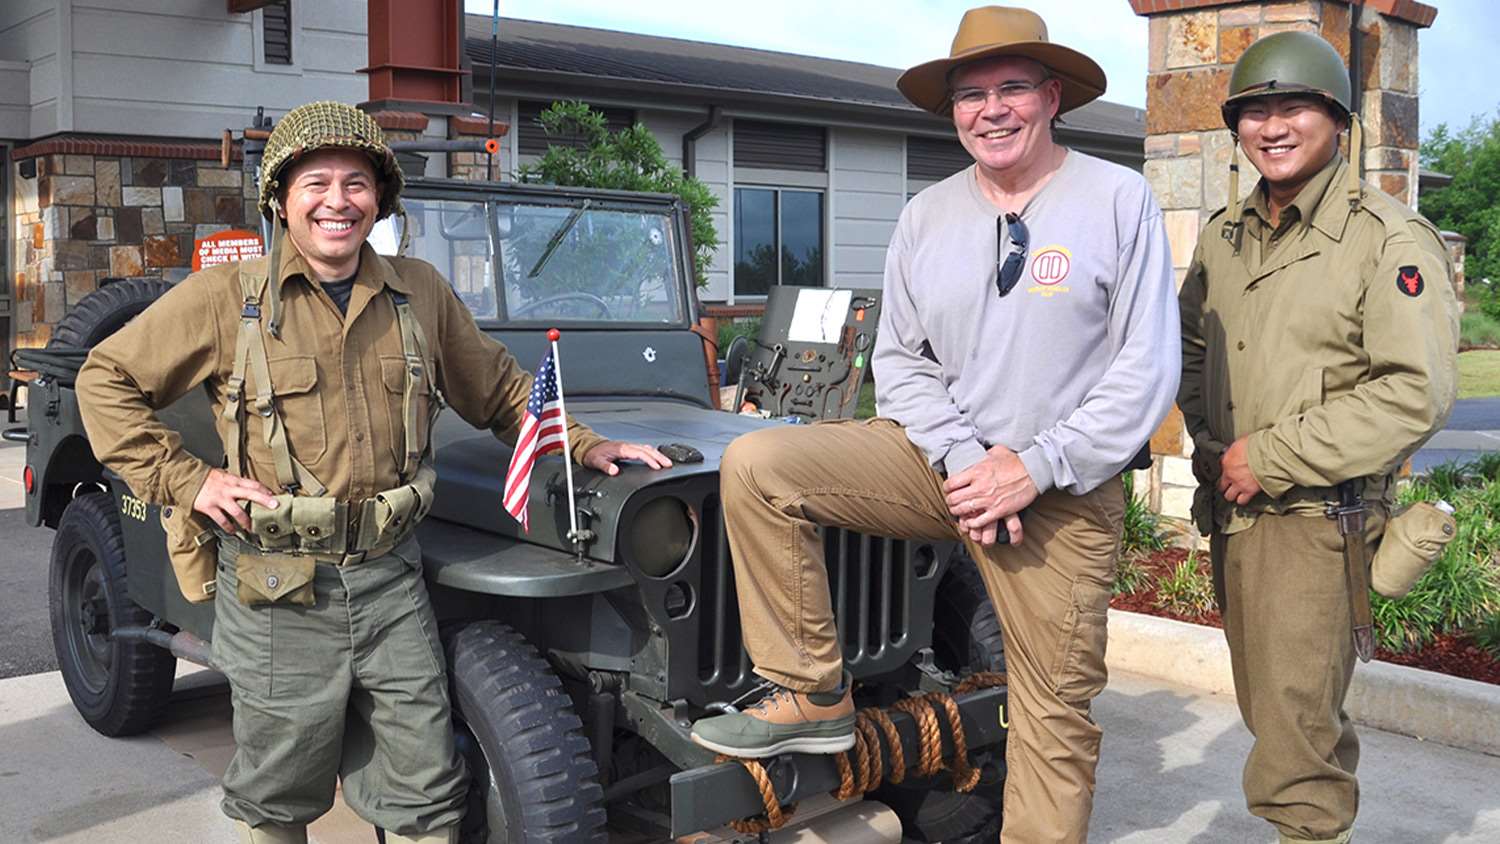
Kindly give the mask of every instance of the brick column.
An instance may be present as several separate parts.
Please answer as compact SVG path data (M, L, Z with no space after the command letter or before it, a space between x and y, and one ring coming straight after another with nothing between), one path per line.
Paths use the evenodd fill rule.
M493 168L487 166L491 155L485 152L455 152L449 154L449 175L454 178L472 181L486 181L488 173L492 170L494 181L502 181L506 179L505 162L509 162L508 145L514 141L508 136L509 124L498 120L491 124L486 118L470 117L454 117L449 119L449 133L452 138L476 140L493 139L497 142Z
M1254 40L1278 31L1299 30L1321 34L1349 62L1351 14L1357 13L1362 38L1360 111L1364 128L1365 179L1404 201L1415 203L1418 162L1417 31L1431 25L1438 10L1413 0L1368 0L1352 7L1347 0L1297 0L1293 2L1245 2L1241 0L1129 0L1135 13L1149 18L1149 45L1145 174L1163 208L1179 285L1191 260L1199 232L1213 212L1228 204L1228 171L1234 142L1219 113L1234 63ZM1165 516L1187 520L1194 481L1190 472L1191 440L1184 434L1181 414L1175 410L1152 441L1155 465L1137 478L1136 491ZM1255 184L1256 173L1242 157L1241 194L1246 196Z

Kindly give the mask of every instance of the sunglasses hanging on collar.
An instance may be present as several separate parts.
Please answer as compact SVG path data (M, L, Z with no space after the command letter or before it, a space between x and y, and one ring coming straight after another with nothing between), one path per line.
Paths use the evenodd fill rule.
M1017 214L1007 213L997 219L996 262L997 273L996 284L998 295L1003 298L1015 287L1024 269L1029 243L1029 232ZM1009 253L1004 250L1007 238L1010 245Z

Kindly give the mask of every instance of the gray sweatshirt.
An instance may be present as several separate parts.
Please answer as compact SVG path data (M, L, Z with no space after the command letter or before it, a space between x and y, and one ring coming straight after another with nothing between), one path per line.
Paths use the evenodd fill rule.
M1082 495L1120 472L1151 436L1172 405L1180 374L1180 346L1174 274L1161 212L1142 176L1130 169L1070 150L1059 170L1021 212L1031 241L1022 278L1005 298L997 296L997 219L1003 213L981 193L973 166L917 194L902 212L887 254L879 335L872 360L879 414L900 422L934 467L952 476L979 461L991 445L1004 445L1017 453L1041 493L1054 487ZM1010 250L1008 239L1000 248L1002 259Z

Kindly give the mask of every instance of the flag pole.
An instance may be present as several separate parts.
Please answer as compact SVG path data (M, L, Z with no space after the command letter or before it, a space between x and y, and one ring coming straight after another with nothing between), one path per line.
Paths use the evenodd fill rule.
M563 377L558 344L560 332L557 328L548 329L547 337L551 345L554 367L557 380L559 411L563 414L564 463L568 502L568 511L570 523L570 531L567 538L572 542L578 555L582 557L582 536L578 528L573 475L571 467L572 462L571 447L568 430L568 420L565 403Z

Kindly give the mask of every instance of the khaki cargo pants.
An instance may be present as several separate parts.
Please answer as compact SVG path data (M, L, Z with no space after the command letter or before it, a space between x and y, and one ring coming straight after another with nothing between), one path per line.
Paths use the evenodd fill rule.
M721 467L722 499L735 572L746 647L760 675L797 690L829 689L839 683L842 661L821 545L813 526L824 525L906 539L961 540L956 523L946 507L941 478L895 422L879 419L772 428L739 437L727 448ZM980 547L966 541L1002 623L1007 659L1010 709L1003 842L1083 842L1087 835L1101 731L1089 716L1090 702L1105 686L1106 613L1122 525L1124 502L1121 482L1114 480L1081 497L1053 491L1042 496L1025 512L1023 544Z
M220 542L212 649L214 663L230 678L236 751L223 778L223 812L250 825L305 825L325 813L334 803L336 778L342 778L345 802L364 820L398 834L415 835L456 825L462 818L468 778L454 743L444 657L423 578L418 544L410 539L392 553L343 567L318 563L315 576L315 606L305 607L281 603L246 607L237 597L236 548Z
M1335 523L1317 514L1260 515L1251 528L1229 535L1213 534L1211 545L1216 594L1222 614L1240 712L1255 741L1242 773L1248 811L1274 824L1283 840L1333 842L1353 826L1360 794L1355 774L1360 752L1354 727L1343 707L1355 661L1341 537ZM1373 543L1382 534L1386 517L1378 511L1367 520L1367 540Z

